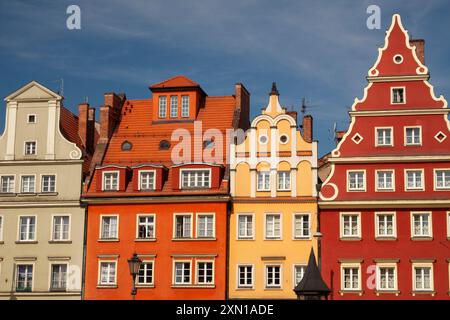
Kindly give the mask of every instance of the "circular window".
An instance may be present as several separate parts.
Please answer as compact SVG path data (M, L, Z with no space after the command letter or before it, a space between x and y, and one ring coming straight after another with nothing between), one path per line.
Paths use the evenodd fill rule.
M259 140L260 143L262 144L266 144L268 140L267 136L265 135L260 135Z
M121 150L124 151L130 151L132 148L132 144L128 141L124 141L121 146Z
M288 136L286 135L281 135L279 139L280 141L280 143L285 144L288 142Z
M399 54L398 54L394 56L393 59L394 63L399 64L401 64L403 61L403 56Z
M159 149L162 150L166 150L170 148L170 142L166 140L162 140L161 142L160 140Z

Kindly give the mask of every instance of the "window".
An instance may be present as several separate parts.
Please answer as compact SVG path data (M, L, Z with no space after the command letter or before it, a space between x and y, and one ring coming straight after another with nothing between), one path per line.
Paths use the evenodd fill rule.
M170 149L171 144L170 143L168 140L161 140L159 144L159 149L162 150L166 150Z
M159 118L165 118L166 116L166 107L167 103L166 100L166 96L160 96L159 99L159 108L158 110Z
M15 189L15 177L13 176L1 176L1 193L14 193Z
M178 117L178 97L176 96L170 96L170 116L171 118L175 118Z
M270 171L259 171L257 174L257 191L270 191Z
M176 215L175 218L175 238L188 238L192 237L191 230L192 232L192 219L191 215Z
M295 214L294 217L294 238L298 239L299 238L309 238L310 236L310 215L308 214Z
M443 170L445 169L436 169L435 172L435 189L438 190L450 189L450 171L449 169Z
M391 104L403 104L406 102L405 95L405 88L391 88Z
M281 144L285 144L287 143L289 139L287 135L281 135L279 139L279 140Z
M422 190L424 185L423 180L423 170L405 170L406 176L406 190Z
M434 287L433 284L434 280L433 279L433 275L432 264L416 264L418 265L413 265L414 275L414 291L432 291Z
M137 276L137 284L140 285L153 285L153 262L145 261L140 265L140 267L139 272Z
M290 172L288 171L282 171L278 172L278 190L284 191L286 190L290 190Z
M210 170L182 170L181 173L182 188L209 188L210 186Z
M155 237L155 216L153 215L139 215L138 218L138 238L141 239L154 239Z
M62 241L69 240L70 221L70 217L68 216L54 216L53 219L53 223L52 240L57 241Z
M365 171L348 171L347 176L348 182L347 180L348 191L364 191L365 189Z
M118 189L119 173L117 172L103 172L103 190L106 191L117 191Z
M155 172L153 171L139 171L139 189L142 190L154 190L155 188Z
M101 239L118 239L118 217L116 216L102 216L101 219Z
M21 180L21 192L24 193L34 193L35 191L35 176L29 175L25 175L27 176L22 176Z
M36 239L36 217L34 216L23 216L19 218L19 241L35 241Z
M0 242L4 241L3 240L3 221L4 221L2 216L0 216Z
M266 230L265 231L265 235L266 239L281 239L281 215L279 214L266 214L265 218L266 218L265 226Z
M266 265L266 287L269 288L281 288L281 266L279 265Z
M200 214L198 215L197 216L197 237L202 238L213 238L215 235L215 230L214 215L210 214Z
M191 262L175 262L175 267L174 265L175 270L174 281L175 284L190 284L191 282Z
M66 290L67 282L67 264L52 264L51 269L51 282L50 291L64 291Z
M294 265L294 287L298 285L303 278L304 275L306 270L306 266L302 265Z
M360 215L359 213L349 214L345 213L347 214L341 214L341 237L360 237Z
M189 96L185 95L184 95L182 96L181 97L181 116L184 117L189 117Z
M391 146L393 145L392 132L392 128L376 128L377 138L376 142L376 146Z
M32 291L33 281L33 265L29 264L25 264L21 265L17 265L16 287L16 291L19 292L30 292Z
M238 288L249 288L253 287L253 266L249 265L239 265L238 268Z
M55 175L43 175L42 177L41 184L42 192L45 193L51 193L56 191L56 179Z
M405 145L420 145L421 143L421 128L419 127L405 127Z
M252 239L254 235L253 232L253 215L240 214L239 216L238 214L238 239Z
M32 124L36 123L36 115L34 114L30 114L28 115L27 116L27 123Z
M395 213L375 213L376 221L376 237L396 237L396 218Z
M100 262L100 279L99 284L108 286L109 285L115 285L116 283L116 266L117 262L115 261L102 261L104 262Z
M377 290L382 291L397 290L397 283L396 266L394 265L380 264L381 265L377 265Z
M25 155L35 155L36 153L36 142L34 141L28 141L30 142L25 142Z
M132 148L132 143L128 141L124 141L121 146L121 150L124 151L130 151Z
M360 290L360 266L358 265L349 265L347 266L341 266L341 289L344 290Z
M432 213L412 213L412 237L431 237L432 235L431 214Z
M392 171L376 171L376 190L379 191L389 190L392 191L395 189L394 186L394 172Z
M197 262L197 284L213 284L214 282L213 267L213 262Z
M267 144L268 140L268 139L267 135L261 135L260 134L259 139L260 144Z

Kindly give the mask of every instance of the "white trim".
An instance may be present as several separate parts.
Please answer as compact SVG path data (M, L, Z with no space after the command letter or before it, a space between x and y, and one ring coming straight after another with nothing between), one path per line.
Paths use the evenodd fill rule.
M179 172L179 188L182 189L206 189L211 188L212 182L212 169L207 167L203 167L205 168L188 168L180 169ZM182 179L184 170L185 171L209 171L209 177L208 186L204 187L205 186L199 186L197 185L192 187L190 186L184 187L183 185L183 181ZM197 180L197 179L198 178L194 179Z
M346 187L347 187L346 191L349 192L366 192L367 187L366 184L367 179L366 174L366 169L353 169L349 170L346 170ZM350 184L349 173L355 173L358 172L363 172L363 188L361 189L352 189L350 188Z
M446 212L446 216L447 232L447 237L450 238L450 211L448 211ZM450 266L450 260L449 262L449 268ZM450 278L449 279L450 281Z
M281 134L279 137L279 143L283 145L289 144L288 143L290 140L288 135L286 134ZM281 140L281 136L282 137L285 136L286 138L286 142L283 143Z
M31 114L27 114L27 124L36 124L37 122L37 115L32 113ZM30 116L34 116L34 122L30 122Z
M277 212L265 212L264 215L264 240L283 240L283 223L282 214ZM279 216L280 232L280 236L278 237L279 236L268 237L267 234L267 216L270 215ZM274 231L275 233L275 228Z
M37 155L38 152L37 147L38 147L37 144L37 140L26 140L24 141L23 156L33 156ZM26 151L26 147L27 143L34 143L34 153L27 154Z
M339 215L340 235L340 239L353 238L361 238L361 233L362 235L361 228L362 230L361 212L340 212ZM344 234L344 222L343 220L344 216L357 216L357 234L345 235Z
M50 237L50 241L67 241L67 242L71 241L72 237L71 238L72 220L71 214L52 214L51 217L51 224ZM68 239L54 239L54 233L53 235L54 227L54 218L56 217L68 217L69 219L69 220Z
M33 193L31 194L37 193L38 187L38 182L36 178L36 174L21 174L19 175L20 179L20 186L18 194L19 193ZM33 176L34 178L34 191L32 192L23 192L23 183L22 178L27 176Z
M37 242L38 236L37 238L37 234L38 228L37 229L38 223L38 216L35 214L20 214L22 215L18 215L17 232L17 238L16 236L17 242L23 243L32 242ZM23 218L28 217L34 217L35 219L34 237L33 239L21 240L20 237L20 225L21 227L20 221L23 216Z
M395 169L382 169L378 170L375 170L375 191L378 192L395 192L396 187L395 180ZM392 174L392 188L379 188L378 185L378 173L382 173L383 172L391 172Z
M115 286L117 285L118 273L118 260L117 258L105 259L104 258L98 260L98 270L97 275L98 277L97 282L97 286ZM114 265L115 274L114 281L113 283L102 283L101 280L101 264L104 263L113 263Z
M57 174L55 173L44 173L40 174L40 189L39 187L40 193L53 193L57 192ZM41 189L43 189L43 176L54 176L55 180L55 184L54 191L45 191L45 192Z
M361 263L341 263L340 266L340 290L343 291L361 291L362 289L362 280ZM357 268L358 270L358 287L356 288L345 288L345 280L344 269L346 269L347 268Z
M364 139L361 134L360 135L357 131L352 137L351 139L355 144L359 145ZM359 137L359 140L356 140L357 137Z
M311 213L309 212L293 212L292 217L292 240L310 240L312 235L312 228ZM296 220L297 216L308 216L308 236L296 236L296 232L295 228Z
M397 291L398 289L398 272L397 263L381 263L377 262L376 265L376 290L382 292ZM394 288L381 288L381 279L380 268L393 268L394 270L394 275L393 273L394 279Z
M441 131L440 131L433 137L440 143L442 143L447 137L447 135ZM438 138L439 135L443 135L443 138L441 139Z
M420 238L433 238L433 226L432 211L411 211L410 214L410 237L411 239ZM428 235L415 235L414 230L414 216L416 215L428 215L429 218L428 223Z
M195 282L193 282L197 285L215 285L215 260L207 259L196 259L195 262ZM199 263L212 263L212 281L211 283L205 282L199 282Z
M48 286L48 291L51 292L66 292L68 291L68 287L69 281L68 277L69 273L69 262L68 262L64 260L51 260L53 261L49 261L49 267ZM52 278L52 266L55 265L66 265L66 280L65 278L66 283L66 287L64 291L55 290L51 290Z
M236 265L236 289L253 289L255 284L255 265L251 263L239 263L237 264ZM240 285L240 279L239 268L242 267L251 267L251 284L249 285Z
M416 126L404 126L404 146L421 146L422 144L422 126L420 125ZM407 129L415 129L418 128L419 130L419 138L420 142L418 143L407 143Z
M189 260L185 259L179 259L179 260L175 258L172 262L172 285L189 285L193 283L192 274L193 270L192 269L192 259ZM185 282L177 283L176 280L176 271L175 264L177 263L189 263L189 282Z
M434 272L433 263L427 263L423 262L425 263L412 263L412 285L413 291L419 292L433 292L434 290ZM430 284L431 288L429 289L417 289L416 287L415 274L415 268L430 268Z
M380 156L364 157L356 157L334 158L329 158L328 161L330 163L377 163L381 162L385 163L392 162L445 162L450 161L450 157L445 155L433 156L422 156L419 155L415 156L388 156L384 157Z
M106 241L110 240L111 241L115 241L119 240L120 220L120 215L118 214L100 214L100 218L99 233L99 240ZM117 237L115 238L104 238L102 237L103 233L103 218L105 218L106 217L116 217L117 219L117 228L116 233Z
M254 240L256 231L255 228L255 214L253 213L237 213L236 216L236 239L234 240ZM239 234L239 217L242 216L251 216L252 218L252 235L250 236L246 236L240 237Z
M396 211L375 211L374 213L374 217L375 237L378 238L397 238L397 220ZM379 226L378 221L379 223L378 217L381 215L391 215L393 216L392 220L392 224L393 234L391 235L383 235L379 233Z
M267 289L283 289L283 264L281 263L266 263L268 264L264 264L264 288ZM279 267L279 280L280 284L278 285L268 285L268 267Z
M412 191L425 191L425 177L424 170L423 168L419 168L415 169L413 168L407 168L409 169L404 169L404 190L405 192ZM408 172L412 172L415 171L420 171L421 173L421 186L420 188L416 187L408 187Z
M195 230L195 236L196 238L205 239L214 239L216 236L216 216L215 212L197 212L195 216L196 219L195 224L196 225ZM206 236L202 237L199 236L199 217L201 217L201 216L205 217L212 216L213 220L213 228L212 233L213 233L211 237Z
M118 191L120 188L120 170L106 170L102 171L102 191ZM115 173L117 174L117 188L115 189L105 189L105 174L112 174Z
M138 189L139 191L143 190L147 191L148 190L155 190L156 188L156 170L138 170ZM141 186L141 173L153 173L153 188L151 189L142 189Z
M136 216L136 239L143 240L152 240L156 239L156 214L152 213L138 213ZM152 217L153 219L153 237L151 238L140 238L139 235L139 219L142 217Z
M256 174L256 180L257 178L256 185L256 191L259 192L270 192L271 190L271 183L270 174L271 176L270 170L262 170L258 171L257 169ZM259 173L263 173L261 172L267 173L269 177L269 188L267 189L260 189L259 186ZM264 186L264 183L263 184Z
M437 179L436 172L439 171L446 171L450 172L450 168L433 168L433 182L434 180L433 186L433 190L436 191L443 191L450 190L450 187L437 187ZM444 184L445 186L445 182L444 180Z
M394 87L390 87L390 104L393 105L402 105L406 104L406 87L404 86L392 86ZM394 102L394 90L396 90L397 89L403 89L403 101L401 102Z
M16 192L17 186L17 182L16 175L15 173L9 174L5 174L7 173L0 175L0 194L7 194L8 193L3 193L1 192L1 188L4 187L1 185L2 181L3 176L4 177L8 177L13 176L14 178L14 184L12 192L9 193L18 193ZM19 186L20 188L20 183Z
M395 64L399 64L403 63L404 59L402 55L401 54L397 54L393 56L393 61ZM399 58L400 59L398 62L396 58Z
M0 243L3 242L4 227L5 221L4 215L0 215ZM1 259L0 261L1 263Z
M259 144L263 145L267 145L268 141L268 135L266 134L261 134L258 136L258 140ZM267 138L266 139L266 142L262 142L261 139L263 137Z
M181 212L176 212L174 213L173 214L173 239L192 239L193 237L193 226L194 228L193 214L192 212L188 213L188 212L183 213ZM189 237L177 237L176 234L176 218L179 216L190 216L190 233Z
M374 128L375 132L375 147L393 147L394 145L394 127L390 126L392 127L376 127ZM378 141L378 130L390 130L390 139L391 143L389 144L379 144Z

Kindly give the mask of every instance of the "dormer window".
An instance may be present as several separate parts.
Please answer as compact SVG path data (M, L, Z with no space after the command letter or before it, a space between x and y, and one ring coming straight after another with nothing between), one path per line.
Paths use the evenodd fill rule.
M181 117L189 117L189 97L190 96L185 95L181 96Z
M154 190L155 188L155 171L139 171L139 190Z
M34 114L30 114L28 115L27 116L27 123L32 124L36 123L36 115Z
M25 142L25 155L35 155L36 153L36 142L34 141L27 141L29 142Z
M173 118L177 118L178 116L178 97L176 96L170 96L170 117Z
M162 150L168 150L170 147L170 142L166 140L161 140L159 145L159 149Z
M119 172L103 172L103 190L106 191L116 191L118 190L119 182Z
M166 96L160 96L159 99L158 114L159 118L164 118L166 117L167 107L167 100Z
M209 188L211 185L211 177L210 170L187 169L183 170L181 170L181 187L184 188Z
M391 104L404 104L406 101L405 92L405 88L403 87L399 87L395 88L391 88Z

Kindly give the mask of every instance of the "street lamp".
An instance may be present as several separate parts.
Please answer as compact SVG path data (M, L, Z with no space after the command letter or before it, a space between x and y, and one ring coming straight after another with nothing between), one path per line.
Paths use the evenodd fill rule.
M134 301L137 293L137 289L135 284L136 282L136 277L139 272L142 261L135 252L132 257L128 260L128 262L130 273L132 277L132 289L131 294L133 298Z

